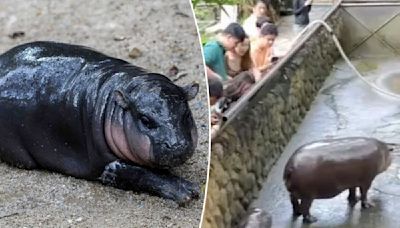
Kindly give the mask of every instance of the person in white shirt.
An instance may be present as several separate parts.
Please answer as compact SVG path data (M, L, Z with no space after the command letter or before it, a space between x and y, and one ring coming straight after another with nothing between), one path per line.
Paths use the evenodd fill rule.
M246 33L250 38L253 37L257 36L258 32L256 25L257 18L265 16L267 16L267 14L268 8L265 2L266 1L258 0L255 5L254 5L252 14L247 18L245 19L243 23L243 27Z

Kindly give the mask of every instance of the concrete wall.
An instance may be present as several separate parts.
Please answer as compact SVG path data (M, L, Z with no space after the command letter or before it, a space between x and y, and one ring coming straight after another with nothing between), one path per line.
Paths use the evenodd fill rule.
M272 166L279 157L288 141L295 132L306 113L317 92L330 72L333 64L340 55L327 31L321 27L314 30L312 35L278 65L276 70L270 72L269 78L249 100L248 104L230 119L213 140L212 147L211 164L205 212L203 222L203 227L230 227L235 225L244 214L251 202L257 195ZM327 21L334 29L338 36L342 26L340 9L335 9Z
M343 47L345 51L352 59L379 58L391 57L400 55L400 0L391 0L391 3L382 4L382 6L379 1L373 1L371 0L366 3L346 3L346 0L342 6L342 18L344 26L343 31L343 40L348 41L343 43Z

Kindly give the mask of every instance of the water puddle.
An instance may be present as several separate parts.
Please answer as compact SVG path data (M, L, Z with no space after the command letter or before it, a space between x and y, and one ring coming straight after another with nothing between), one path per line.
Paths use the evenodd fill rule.
M396 94L400 94L400 69L399 72L395 72L380 76L376 82L378 86L387 90L391 92Z

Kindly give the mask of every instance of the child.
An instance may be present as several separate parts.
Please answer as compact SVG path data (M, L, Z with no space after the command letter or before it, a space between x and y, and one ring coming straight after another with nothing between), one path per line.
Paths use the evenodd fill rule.
M211 119L211 125L214 125L218 123L219 119L215 117L217 117L216 108L216 104L219 99L223 96L223 87L222 83L218 78L214 77L210 77L208 78L209 94L210 105Z
M222 97L223 93L223 87L222 83L218 78L214 77L209 77L208 79L209 93L210 107L214 106L217 101Z
M219 128L218 124L221 117L220 113L217 112L216 108L217 104L218 106L217 101L222 97L223 93L223 87L222 83L218 78L214 77L208 77L209 96L210 104L211 125L211 133L213 136L217 132Z

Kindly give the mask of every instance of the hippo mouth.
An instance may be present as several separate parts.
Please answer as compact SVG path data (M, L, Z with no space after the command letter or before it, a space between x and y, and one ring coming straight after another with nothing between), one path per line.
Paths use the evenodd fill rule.
M140 133L137 127L134 123L133 119L130 113L120 111L113 114L111 120L106 119L105 124L105 134L107 143L114 154L121 159L128 160L140 165L153 167L153 162L152 148L150 140L148 136Z

